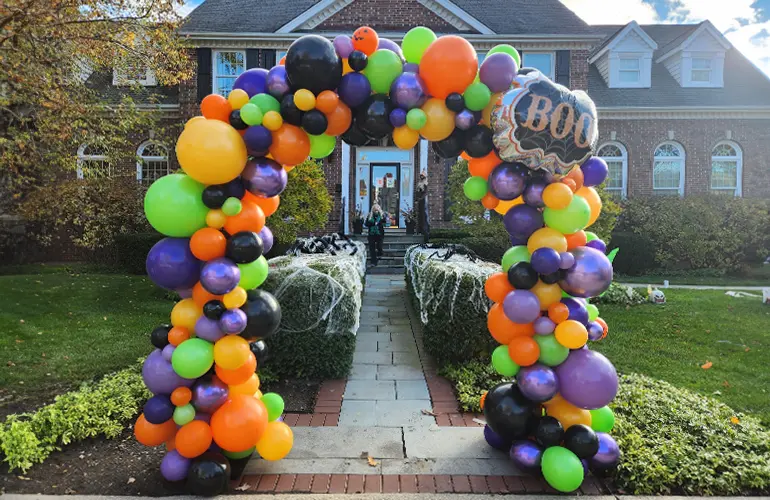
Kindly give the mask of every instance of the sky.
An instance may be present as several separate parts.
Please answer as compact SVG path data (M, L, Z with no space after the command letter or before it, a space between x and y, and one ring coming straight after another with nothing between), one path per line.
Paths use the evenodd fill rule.
M662 23L695 23L708 19L723 33L730 42L766 74L770 77L770 0L559 0L589 24L624 24L634 19L641 24ZM179 13L186 15L204 0L187 0Z

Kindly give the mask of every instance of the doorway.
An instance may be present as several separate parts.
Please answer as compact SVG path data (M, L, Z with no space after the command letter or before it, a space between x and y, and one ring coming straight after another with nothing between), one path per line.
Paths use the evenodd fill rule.
M384 213L390 214L390 227L398 227L400 216L400 163L372 163L370 171L370 207L375 203L379 204Z

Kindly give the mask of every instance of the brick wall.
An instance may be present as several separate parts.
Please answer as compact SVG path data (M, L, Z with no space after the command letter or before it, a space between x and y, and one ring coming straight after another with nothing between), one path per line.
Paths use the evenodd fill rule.
M379 31L406 31L416 26L426 26L440 32L458 32L456 28L423 6L415 0L357 0L316 27L315 31L323 31L354 30L361 26L368 25Z
M570 88L574 90L587 90L588 86L588 77L589 67L588 60L590 51L586 50L572 50L570 53Z

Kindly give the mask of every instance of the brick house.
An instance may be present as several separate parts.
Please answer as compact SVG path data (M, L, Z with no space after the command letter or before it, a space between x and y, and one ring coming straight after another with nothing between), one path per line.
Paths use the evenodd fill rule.
M619 196L684 195L713 192L737 196L770 197L770 81L708 22L692 25L661 25L589 26L557 0L294 0L263 0L256 4L247 0L207 0L189 15L180 33L194 46L198 77L177 89L177 102L170 104L181 122L198 113L198 102L210 92L227 94L238 74L252 67L271 67L282 57L293 40L311 31L332 38L338 34L348 34L361 25L373 26L380 35L399 42L409 28L424 24L439 34L459 33L473 43L481 60L487 50L499 43L510 43L522 53L524 66L534 67L569 88L586 90L596 103L600 119L600 145L597 152L611 167L608 189ZM419 173L428 175L428 206L432 227L448 226L450 218L445 190L450 161L438 159L424 139L411 151L402 151L385 143L359 148L341 144L325 162L327 186L335 201L327 230L338 230L342 216L350 232L350 219L357 207L366 212L372 202L373 184L385 189L401 209L412 206ZM137 163L137 178L146 162L155 162L157 172L144 170L144 177L157 175L170 165L156 147L155 155Z

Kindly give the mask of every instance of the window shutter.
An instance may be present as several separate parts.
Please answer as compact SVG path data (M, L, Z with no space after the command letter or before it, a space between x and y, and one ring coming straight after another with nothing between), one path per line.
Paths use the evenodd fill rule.
M197 55L198 70L197 81L197 96L199 102L212 92L212 52L210 48L197 48Z
M276 65L276 51L273 49L263 49L262 52L262 59L263 67L267 69L271 69L272 67Z
M246 69L259 68L259 49L246 49Z
M569 88L570 82L570 51L566 50L556 51L556 82Z

